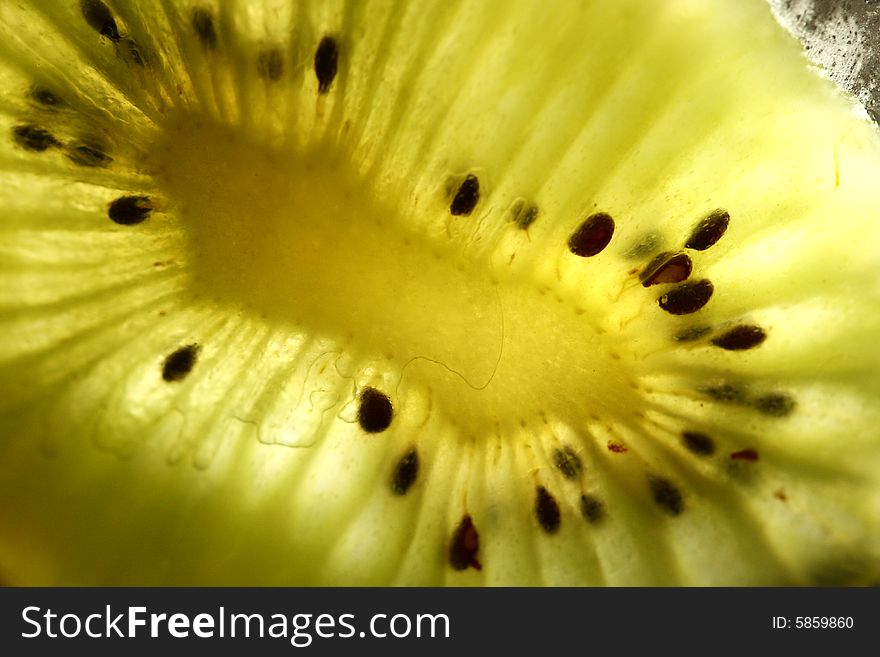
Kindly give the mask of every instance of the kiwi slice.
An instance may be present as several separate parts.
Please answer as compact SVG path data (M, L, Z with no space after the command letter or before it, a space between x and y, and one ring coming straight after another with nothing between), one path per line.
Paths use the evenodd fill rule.
M187 0L22 2L0 4L1 143L0 160L0 577L15 584L697 585L877 583L880 575L880 274L879 135L862 110L816 73L761 0L628 0L544 5L527 1L316 2Z

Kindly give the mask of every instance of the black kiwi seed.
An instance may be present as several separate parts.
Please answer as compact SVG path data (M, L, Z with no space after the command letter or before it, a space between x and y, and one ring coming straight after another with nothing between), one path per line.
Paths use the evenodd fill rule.
M674 339L676 342L683 343L692 342L699 339L710 332L711 328L707 326L694 326L686 329L682 330L675 334Z
M67 147L66 155L75 165L86 167L102 167L107 166L112 161L112 157L95 147L84 144L76 144Z
M728 212L724 210L719 209L714 211L698 223L685 244L686 248L697 250L706 250L715 244L724 234L728 227L730 216Z
M760 327L748 325L741 325L732 328L711 340L712 344L726 350L737 351L750 349L763 343L767 336L766 332Z
M695 282L685 283L671 290L658 298L659 306L665 311L674 315L681 315L693 313L699 310L709 302L715 288L709 280L703 279Z
M134 225L143 222L150 214L152 210L152 203L149 197L143 196L124 196L116 199L109 204L108 209L108 215L111 220L121 225Z
M360 425L367 433L378 433L384 431L390 426L393 416L393 409L390 399L383 392L371 387L366 387L360 395L360 401L357 416Z
M190 373L194 366L200 349L199 344L191 344L182 347L173 352L166 357L162 366L162 378L167 382L177 382L182 380Z
M683 445L692 453L699 456L709 456L715 453L715 444L712 438L702 432L690 431L683 431L681 435Z
M202 7L197 7L192 10L191 17L191 24L196 35L204 50L215 50L218 42L217 35L215 28L213 14L208 8Z
M516 226L522 230L528 229L534 222L537 218L539 213L539 209L537 205L520 200L513 207L511 213L511 217Z
M479 201L480 189L479 179L474 174L468 174L461 183L450 205L450 213L454 216L465 216L470 215Z
M283 74L284 65L283 54L280 48L274 47L264 49L258 54L257 69L261 77L270 81L275 82L279 81Z
M113 41L118 41L120 37L115 19L107 6L100 0L81 0L80 5L81 13L88 24L101 35L107 37Z
M137 65L143 67L145 66L145 62L141 52L141 50L136 41L132 39L127 39L126 42L130 59Z
M549 491L543 486L538 486L536 490L535 507L534 505L535 513L539 523L546 533L553 534L558 531L561 523L561 516L559 507L557 501Z
M592 257L603 251L610 241L613 235L615 226L613 219L609 214L601 212L590 215L573 233L568 240L568 247L571 252L580 257Z
M666 252L656 256L640 273L640 280L645 288L653 285L671 283L677 283L687 280L692 270L692 262L687 254Z
M415 482L418 474L419 466L419 459L418 454L415 448L411 448L400 459L396 465L394 471L391 484L392 491L397 495L405 495Z
M582 462L578 454L569 446L555 449L554 454L554 465L566 478L572 479L578 476L582 470Z
M338 58L338 46L334 38L330 36L325 36L320 42L315 54L314 63L314 67L318 83L318 90L320 94L326 94L329 90L337 74Z
M56 147L61 145L59 141L48 131L44 129L29 125L20 125L13 128L13 138L16 144L28 150L36 152L42 152L51 147Z
M730 454L730 458L734 460L742 460L746 461L755 462L759 460L759 453L754 449L750 448L746 448Z
M789 415L796 407L796 402L790 395L783 393L772 393L759 397L754 400L752 405L761 413L771 417L784 417Z
M742 404L746 402L746 393L740 388L730 384L722 384L720 385L707 386L700 388L700 391L716 401L735 404Z
M594 496L589 494L583 494L580 499L580 511L585 520L592 524L596 524L603 518L605 513L604 504L601 500Z
M34 86L30 90L29 94L31 98L44 107L56 107L63 104L63 103L54 93L47 89L38 86Z
M477 558L479 550L479 536L470 514L465 514L453 534L449 550L449 563L454 570L466 570L469 566L481 571L482 567Z
M684 509L684 501L681 493L677 487L668 479L656 476L649 476L648 481L652 498L654 502L670 515L675 516L681 514Z

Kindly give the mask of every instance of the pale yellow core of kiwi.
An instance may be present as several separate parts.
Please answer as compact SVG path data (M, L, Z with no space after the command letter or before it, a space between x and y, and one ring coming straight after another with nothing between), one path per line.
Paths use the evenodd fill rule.
M455 420L476 434L484 434L499 422L524 422L541 410L582 422L602 409L638 408L634 377L604 338L610 318L604 303L600 313L581 300L576 304L519 276L498 276L489 264L466 257L451 240L431 239L411 220L377 195L374 187L358 177L340 147L322 142L304 153L261 145L231 128L193 116L173 116L162 133L165 140L155 146L151 166L188 238L194 292L275 322L334 339L361 352L378 354L402 366L406 382L431 391L441 407L459 407ZM480 207L472 216L448 218L451 223L479 222ZM435 200L433 211L445 211Z

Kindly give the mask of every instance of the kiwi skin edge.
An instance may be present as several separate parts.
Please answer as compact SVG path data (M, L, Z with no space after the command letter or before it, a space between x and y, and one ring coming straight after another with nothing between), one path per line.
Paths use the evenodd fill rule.
M872 345L880 330L879 212L873 188L880 177L880 134L854 104L808 67L798 44L778 26L762 0L684 0L562 4L551 13L528 2L302 3L69 0L55 4L24 2L0 6L5 133L0 188L0 498L14 501L0 507L0 579L15 584L679 585L870 584L880 581L880 355Z

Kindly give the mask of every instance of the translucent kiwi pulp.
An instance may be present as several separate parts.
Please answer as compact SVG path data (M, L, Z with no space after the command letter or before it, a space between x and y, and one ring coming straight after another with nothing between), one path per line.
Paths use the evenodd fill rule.
M872 124L812 69L760 0L692 0L561 3L552 9L529 1L349 2L72 0L0 4L3 144L0 155L0 576L16 584L680 585L859 584L880 582L880 267L880 211L874 190L880 177L880 137Z

